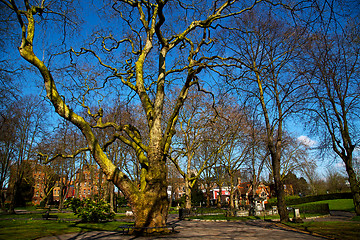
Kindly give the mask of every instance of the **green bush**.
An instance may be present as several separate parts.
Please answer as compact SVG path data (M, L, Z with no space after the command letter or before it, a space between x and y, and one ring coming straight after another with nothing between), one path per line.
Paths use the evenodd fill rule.
M314 203L314 204L296 205L292 207L299 208L300 213L310 213L321 214L325 215L330 213L329 206L329 204L325 203Z
M198 208L194 209L195 214L205 214L220 213L226 213L227 211L226 209L216 208L206 208L202 207L204 208Z
M82 222L100 222L106 220L110 220L114 218L114 214L110 210L110 206L107 202L102 199L96 197L93 199L87 198L83 200L77 199L79 198L74 198L66 202L66 206L71 208L76 215L80 218L81 218Z
M117 202L118 206L122 207L126 207L128 203L127 199L123 196L121 196L117 198Z
M81 200L78 198L68 198L65 203L65 207L71 208L74 213L77 214L78 214L78 212L82 206L83 205L82 200Z

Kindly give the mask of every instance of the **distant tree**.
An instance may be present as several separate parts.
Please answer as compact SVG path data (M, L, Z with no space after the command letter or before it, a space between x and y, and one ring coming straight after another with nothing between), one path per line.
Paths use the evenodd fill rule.
M342 174L340 172L336 171L335 172L333 168L331 169L327 169L326 176L326 178L327 192L330 193L345 192L350 190L350 186L349 186L347 177L346 177Z
M229 201L231 210L235 207L234 203L235 199L235 195L238 178L240 177L240 169L249 164L250 166L251 153L254 153L256 147L252 138L252 131L254 127L249 116L247 116L247 111L236 104L224 104L221 109L221 114L227 121L228 129L228 139L221 152L218 163L221 168L216 168L215 171L223 170L216 174L220 186L224 183L230 187L230 194ZM225 96L229 102L233 100L231 97Z
M218 148L217 144L213 144L212 142L204 142L200 147L197 152L198 156L202 158L203 159L208 159L209 163L209 167L205 168L204 169L201 174L200 180L205 189L205 193L206 205L208 207L212 206L210 201L212 198L211 190L215 187L215 173L214 168L215 164L218 160L218 154L213 154Z
M320 31L314 34L311 41L304 50L304 60L299 67L299 71L309 89L308 95L309 99L308 106L306 113L315 131L320 135L322 141L320 146L323 152L328 155L331 151L343 161L346 169L355 207L356 214L360 216L360 185L359 178L354 168L354 152L360 140L359 134L359 115L357 114L360 108L360 98L358 88L359 86L360 46L358 42L358 36L349 25L349 30L338 33L334 32ZM324 29L329 29L325 25Z
M16 127L18 118L16 116L15 112L9 110L11 109L6 109L2 115L1 113L0 126L1 124L0 131L0 180L1 208L4 209L5 205L4 206L5 200L5 189L8 184L9 179L10 175L10 167L15 158L16 144Z
M222 118L218 116L218 111L211 105L212 101L207 98L206 94L199 92L191 92L188 97L188 101L179 115L179 123L172 150L172 161L176 168L184 179L185 185L185 208L191 209L192 199L191 201L192 190L198 182L203 171L214 164L214 156L218 156L218 155L226 144L227 140L226 136L227 132L224 128L217 128ZM201 151L198 150L204 145L207 147L211 145L216 147L206 148L213 151L208 155L201 155Z
M304 33L303 29L290 24L286 20L276 16L272 11L264 12L260 13L254 10L247 13L241 18L236 19L238 28L232 30L229 36L223 38L224 47L228 48L232 53L233 64L238 68L224 76L228 79L228 84L238 92L243 99L257 108L259 114L262 118L266 133L265 138L271 161L272 175L274 179L275 189L280 217L282 221L289 221L288 212L286 209L284 188L281 177L281 160L283 157L283 153L285 137L285 120L295 111L295 107L301 100L302 94L299 94L301 89L301 83L292 70L292 63L298 54L298 50L303 41L302 38Z
M41 100L34 96L26 96L13 103L11 110L16 118L16 121L13 121L14 127L13 137L15 141L13 145L13 157L11 165L11 173L8 191L8 195L10 196L10 211L13 212L16 205L16 196L22 196L24 189L19 189L18 187L30 189L24 185L32 187L33 182L32 174L34 163L37 163L38 158L35 150L38 142L45 137L45 127L43 124L46 117L45 108Z
M294 192L294 195L298 195L303 196L309 194L309 186L306 180L302 177L298 178L293 172L289 172L285 177L284 179L284 183L287 184L291 184Z
M70 190L70 186L74 183L76 174L78 167L85 165L80 163L81 159L77 155L75 158L72 154L85 145L84 144L83 140L73 127L66 121L61 121L57 127L57 131L48 137L46 147L47 145L47 149L38 149L42 151L37 153L41 156L41 160L49 165L49 168L54 172L47 172L48 181L51 181L52 176L56 178L57 187L61 188L60 189L59 200L59 210L63 209L65 201L68 195L68 191ZM52 156L50 163L46 162L48 160L48 156ZM85 159L86 159L85 155L80 155Z

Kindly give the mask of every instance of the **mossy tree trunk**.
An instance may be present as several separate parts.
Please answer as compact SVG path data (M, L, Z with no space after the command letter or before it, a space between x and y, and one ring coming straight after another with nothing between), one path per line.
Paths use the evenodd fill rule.
M111 8L120 20L124 20L124 27L129 27L126 37L120 41L115 40L112 33L103 37L103 44L100 48L111 55L115 50L124 51L120 46L128 47L129 51L125 53L113 54L114 58L118 58L112 67L103 61L101 53L97 54L95 50L83 48L78 52L72 49L67 52L80 58L84 53L93 56L100 66L109 71L129 90L139 98L147 125L147 139L143 140L139 130L131 124L119 124L115 122L103 122L104 110L99 106L93 114L93 105L88 106L83 102L80 107L88 110L83 116L78 114L65 102L65 98L58 92L54 78L48 67L34 52L35 18L43 19L45 13L46 17L54 13L53 8L49 11L42 0L38 5L30 5L34 3L27 0L21 5L17 5L14 1L0 1L16 15L21 31L21 43L18 49L21 56L32 65L38 69L42 77L47 97L53 105L55 112L78 128L81 132L86 141L87 147L78 150L71 155L65 155L59 154L51 158L45 155L47 163L57 157L70 158L86 151L90 153L109 180L113 182L125 195L130 202L135 215L135 227L160 227L166 224L168 206L167 191L167 176L166 161L180 111L183 106L190 88L199 84L198 74L207 67L207 62L211 62L217 56L211 56L211 52L202 51L210 57L201 57L197 54L214 41L210 36L210 29L216 20L233 16L244 12L253 8L259 2L251 3L246 7L230 14L227 9L237 1L226 1L222 4L211 3L209 13L202 20L190 22L183 20L184 27L175 28L179 33L169 33L169 29L165 29L164 33L169 34L168 39L163 32L163 28L171 26L171 22L165 25L164 7L169 1L134 1L130 0L116 1ZM118 139L134 150L140 169L140 182L133 181L108 158L106 148ZM169 75L182 73L183 77L174 105L164 121L163 111L165 99L165 91L172 88L166 86L172 83L179 75L172 79ZM172 50L177 51L186 51L185 66L177 66L178 62L166 72L165 61L168 52ZM111 129L115 132L108 142L103 143L96 137L95 130ZM149 65L154 66L154 59L158 59L158 65L155 74L146 69ZM123 12L131 9L135 13L130 21L123 18L129 14ZM107 48L107 40L117 43L118 47ZM63 11L57 15L66 20L66 15ZM132 55L129 59L121 59L127 54ZM194 33L197 29L204 34ZM179 9L187 10L180 4ZM86 121L89 117L93 121ZM79 99L85 96L80 94ZM170 78L165 82L165 77Z

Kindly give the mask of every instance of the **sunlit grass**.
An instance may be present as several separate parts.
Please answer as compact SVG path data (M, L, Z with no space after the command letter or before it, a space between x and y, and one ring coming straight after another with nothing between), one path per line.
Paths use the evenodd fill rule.
M351 239L360 239L360 222L355 221L351 222L341 222L337 221L327 222L323 222L309 221L311 222L297 223L287 223L288 226L298 229L313 233L319 234L334 239L340 239L344 240Z
M354 212L354 206L353 199L336 199L332 200L327 200L315 202L316 203L328 203L329 205L329 209L332 210L349 211Z
M6 221L4 220L0 220L0 239L4 239L10 240L15 239L20 240L25 239L23 240L35 239L46 236L58 235L63 234L75 232L100 231L117 231L119 226L125 224L130 225L134 223L132 223L115 221L111 222L95 223L83 223L71 221L53 220L19 220L15 219Z

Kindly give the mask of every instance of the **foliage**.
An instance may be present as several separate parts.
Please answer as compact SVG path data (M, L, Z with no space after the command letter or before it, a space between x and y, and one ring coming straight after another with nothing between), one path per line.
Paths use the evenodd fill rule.
M96 197L93 199L87 198L83 200L78 199L76 198L69 200L66 204L66 206L70 207L74 212L75 214L81 218L82 222L100 222L106 220L113 219L115 214L110 211L110 206L107 202L102 199Z
M287 196L286 195L285 200L287 204L292 201L294 201L294 199L299 199L300 197L296 195L289 195L291 196ZM268 207L275 206L277 203L277 198L275 197L276 198L272 198L268 199L268 203L267 205Z
M203 192L200 189L196 188L197 189L193 189L191 193L191 198L193 207L194 206L200 206L200 203L202 203L206 202L206 199Z
M66 200L65 205L67 207L71 208L74 213L77 214L79 213L79 209L81 208L82 204L82 200L81 200L78 198L70 198Z
M290 205L292 205L310 202L315 202L324 200L341 199L348 199L352 198L352 197L351 193L335 193L333 194L327 194L311 196L289 200L287 203Z
M303 195L301 196L308 195L309 193L309 185L305 179L305 178L302 177L298 178L294 173L290 172L285 176L284 181L284 183L287 184L291 184L295 195Z
M118 206L123 207L127 206L128 202L126 198L123 196L117 198L117 202Z
M296 205L292 207L300 208L299 209L300 213L315 213L325 215L325 214L329 214L330 212L329 208L329 204L327 203L312 203L314 204Z

